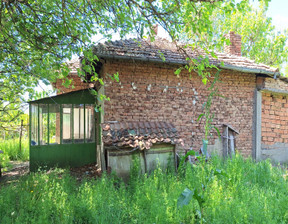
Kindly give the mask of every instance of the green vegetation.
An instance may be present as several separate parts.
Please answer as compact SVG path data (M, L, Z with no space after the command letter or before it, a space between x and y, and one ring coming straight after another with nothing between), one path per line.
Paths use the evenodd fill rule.
M1 1L0 14L0 24L1 28L0 39L0 59L1 63L0 70L0 130L5 128L14 122L16 118L20 116L22 103L26 101L24 93L28 92L30 100L35 94L35 88L40 80L47 84L61 78L65 79L65 86L72 83L67 77L70 70L65 62L71 59L73 55L84 56L82 71L78 71L80 76L85 77L85 72L91 73L95 81L103 82L94 69L94 65L99 59L92 52L90 47L103 39L110 40L116 33L122 38L128 38L131 34L136 37L145 38L150 36L153 41L155 33L152 25L157 24L167 31L172 40L181 40L183 35L192 40L192 44L187 47L194 49L200 47L215 58L213 51L214 46L223 47L225 39L220 31L220 37L215 40L215 31L219 29L224 31L229 28L234 28L234 23L239 24L238 20L222 28L215 28L215 14L221 13L224 17L220 21L225 21L236 15L241 24L243 14L247 14L247 9L250 9L248 0L231 0L227 1L203 0L194 1L188 0L145 1L123 0L93 1L85 0L65 0L60 4L56 1ZM271 50L281 59L269 60L269 64L278 64L287 60L287 54L283 52L286 40L285 34L276 36L266 35L274 32L271 27L262 23L258 26L250 25L251 19L260 17L250 10L249 17L245 17L245 31L237 29L242 35L253 33L258 27L257 34L264 33L264 37L260 36L253 44L257 45L256 49L249 54L245 51L245 55L252 56L255 52L270 56ZM203 70L212 66L203 59L203 63L197 64L195 60L186 68L190 71L195 70L199 72L205 83L207 82L207 73ZM259 0L267 8L270 0ZM265 43L272 37L270 44ZM262 44L266 44L263 49Z
M259 9L255 9L249 4L242 5L245 9L245 13L236 10L234 13L226 13L221 9L216 10L213 12L214 24L215 30L214 28L213 35L217 41L220 41L222 37L230 31L234 31L242 36L242 56L247 57L257 62L280 68L284 66L288 56L287 44L288 36L287 38L288 30L283 28L283 31L277 31L275 27L272 23L272 18L267 16L268 7L264 1L259 2ZM223 51L224 44L216 46L218 51Z
M186 170L182 170L176 175L172 173L165 174L158 170L148 177L144 176L137 176L137 172L132 172L134 175L128 184L110 176L104 176L96 180L84 180L79 183L64 170L56 170L46 173L42 172L34 173L22 178L17 184L0 187L0 215L2 223L144 223L283 223L288 223L288 199L287 195L288 185L282 169L273 167L269 161L255 163L250 159L245 160L237 154L233 159L224 161L218 158L214 158L206 163L201 161L196 165L187 165ZM186 188L195 195L184 203L180 196Z
M0 151L1 149L6 157L7 155L10 160L18 161L17 160L25 161L29 160L29 146L28 139L24 139L23 138L21 146L22 144L21 152L20 150L19 143L19 139L11 139L7 140L1 140L0 143ZM2 156L1 154L0 158Z

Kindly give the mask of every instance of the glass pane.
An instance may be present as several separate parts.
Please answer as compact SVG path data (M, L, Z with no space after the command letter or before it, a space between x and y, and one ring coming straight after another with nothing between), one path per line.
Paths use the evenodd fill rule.
M37 145L38 145L38 105L36 104L31 104L31 144L32 146Z
M95 129L94 122L95 121L94 114L94 105L90 104L86 105L85 104L86 121L85 119L86 125L86 130L85 135L86 133L86 142L95 142L95 134L94 127Z
M74 105L74 142L77 143L83 143L84 141L84 105L82 104L78 105Z
M60 144L60 105L58 104L50 104L49 107L49 143L52 144Z
M64 104L63 107L63 140L63 144L68 144L72 143L72 104Z
M47 145L48 143L48 105L46 104L40 104L39 107L39 115L40 135L40 145Z

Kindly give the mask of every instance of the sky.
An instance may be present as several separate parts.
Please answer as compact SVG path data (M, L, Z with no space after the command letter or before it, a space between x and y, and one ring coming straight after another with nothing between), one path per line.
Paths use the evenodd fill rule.
M288 0L271 0L268 7L267 16L272 18L272 24L275 25L276 31L282 31L287 28L288 28ZM41 82L39 85L40 85L37 89L37 91L42 91L43 89L47 89L52 90L52 86L45 86L45 84ZM161 37L167 38L168 36L165 32L163 28L159 27L158 34ZM250 0L254 7L258 7L259 3L258 4L258 0ZM114 34L113 39L114 40L120 39L119 35L115 35ZM94 40L98 40L102 38L100 38L96 36Z
M275 30L281 32L283 32L284 29L288 29L288 0L271 0L269 3L269 5L267 13L267 17L271 17L272 19L272 23L275 27ZM251 1L251 0L250 1L256 8L259 5L258 0ZM288 63L283 63L280 72L283 73L284 73L285 68L287 64Z
M277 31L280 31L286 28L288 28L288 0L271 0L268 7L267 16L272 18L272 24L275 25ZM256 7L258 7L259 4L257 0L253 0L255 1L249 1Z

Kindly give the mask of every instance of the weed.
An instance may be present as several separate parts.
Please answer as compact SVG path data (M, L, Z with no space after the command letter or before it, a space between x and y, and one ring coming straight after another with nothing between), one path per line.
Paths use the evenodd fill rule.
M23 139L22 142L22 148L20 152L19 141L18 139L10 139L8 140L0 140L0 150L2 150L6 156L7 155L8 155L10 160L18 160L25 161L29 160L29 146L28 139Z
M13 185L0 186L0 211L1 223L123 223L231 223L288 223L288 187L287 182L283 176L285 170L272 166L269 161L254 163L252 159L244 159L238 154L224 161L220 158L214 157L207 162L201 160L196 164L185 163L185 171L180 177L174 172L168 173L163 171L159 168L149 175L139 175L139 165L135 163L134 172L127 183L108 175L104 175L100 178L95 180L85 180L80 183L70 176L67 171L58 169L48 172L32 173ZM181 193L185 200L184 203L179 202ZM185 189L186 193L182 194Z

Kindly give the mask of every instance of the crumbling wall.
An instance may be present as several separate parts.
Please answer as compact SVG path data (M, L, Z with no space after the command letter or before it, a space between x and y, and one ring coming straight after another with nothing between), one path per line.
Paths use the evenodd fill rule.
M267 93L263 92L262 95L262 126L261 124L262 130L262 143L266 145L271 145L275 143L288 143L288 100L286 96L271 93Z
M257 78L257 84L259 85L261 89L270 90L270 91L274 90L276 94L277 93L284 93L284 91L288 91L288 86L286 81L282 81L284 80L278 78L276 79L269 77L261 77Z
M270 158L274 162L278 162L282 163L288 161L288 97L282 94L269 92L262 92L262 103L261 126L261 130L262 134L261 141L261 155L262 159Z
M175 66L158 63L151 63L114 60L105 62L103 74L111 75L118 72L120 80L118 83L107 78L105 80L105 94L110 97L110 101L105 102L105 122L110 121L169 121L175 125L185 143L184 149L192 148L198 150L200 149L204 135L204 120L197 122L197 118L203 111L203 103L206 102L209 93L208 87L203 84L200 77L195 73L189 73L183 69L179 78L173 73L180 66ZM223 123L230 124L241 133L237 137L237 147L243 154L247 156L252 154L252 139L253 97L256 84L256 79L254 74L241 73L229 70L221 70L220 81L217 85L221 96L215 96L211 112L215 114L213 124L221 130ZM213 131L209 144L214 145L218 135ZM219 145L217 141L215 145Z

